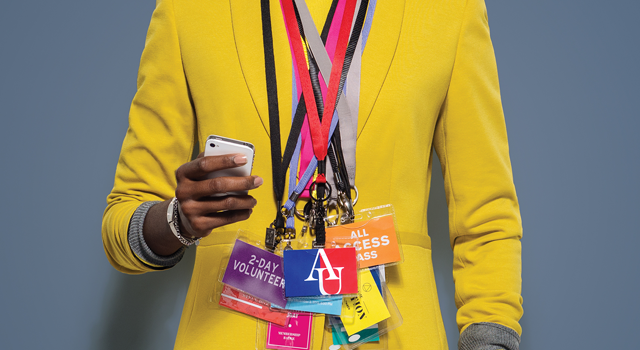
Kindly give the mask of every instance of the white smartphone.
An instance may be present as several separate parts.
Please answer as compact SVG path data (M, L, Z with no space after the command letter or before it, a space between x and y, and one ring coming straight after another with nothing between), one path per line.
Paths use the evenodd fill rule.
M215 135L211 135L207 138L204 154L206 156L217 156L231 154L243 154L247 158L247 162L245 165L233 168L225 169L213 172L207 178L226 177L242 177L251 175L254 157L254 147L251 143L232 139ZM236 195L242 195L247 194L247 190L240 192L228 192L215 195L215 196Z

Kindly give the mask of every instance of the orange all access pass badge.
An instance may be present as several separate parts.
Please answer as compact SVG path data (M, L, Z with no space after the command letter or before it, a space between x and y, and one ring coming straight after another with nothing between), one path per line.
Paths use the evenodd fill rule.
M385 215L378 217L354 223L328 228L326 230L326 238L327 246L334 245L337 247L355 247L360 269L362 268L399 262L402 260L395 228L393 215Z

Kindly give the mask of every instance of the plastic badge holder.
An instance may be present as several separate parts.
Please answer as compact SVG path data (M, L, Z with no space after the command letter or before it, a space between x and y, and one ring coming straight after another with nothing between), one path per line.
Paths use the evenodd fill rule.
M256 344L256 350L309 350L313 348L313 314L307 313L292 313L289 321L289 325L282 327L259 320L257 325Z
M325 332L325 336L323 340L323 344L328 345L329 350L339 350L337 349L352 350L357 348L362 345L364 350L388 350L388 338L383 336L402 325L403 319L386 284L384 276L380 276L382 291L382 295L390 315L390 317L378 323L378 331L367 336L355 337L352 335L348 337L348 344L334 344L332 336L330 332ZM342 329L343 327L339 317L327 316L330 328L335 328ZM376 338L380 339L377 341L371 341ZM373 274L376 270L372 269ZM360 331L356 334L362 334ZM325 349L327 346L323 346Z
M396 219L392 205L386 205L377 207L360 210L355 216L354 222L350 224L335 226L327 228L327 247L356 247L359 264L360 268L382 265L387 266L392 266L400 263L404 261L404 257L398 232ZM337 222L336 216L327 220Z
M287 326L289 323L290 315L288 310L272 308L270 303L254 297L241 291L227 285L224 285L219 301L219 305L223 306L229 309L260 319L271 322L280 326Z
M248 232L239 229L233 245L222 254L218 279L209 299L209 308L218 308L220 300L225 284L254 298L270 304L275 304L283 307L287 304L284 295L284 276L282 268L282 258L268 251L263 242L251 240ZM270 308L274 311L283 312L275 308Z
M371 274L375 274L374 278L377 278L381 283L385 283L384 268L384 266L381 266L377 267L373 267L367 268L373 273ZM355 309L344 309L344 307L338 319L342 318L345 319L351 319L357 317L357 314ZM358 281L359 283L358 285L360 286L360 281ZM360 274L357 276L360 277Z
M296 312L320 314L335 315L340 316L342 309L342 295L338 295L332 298L314 298L307 300L291 299L287 299L287 307L282 311ZM279 308L276 306L272 305L273 308Z

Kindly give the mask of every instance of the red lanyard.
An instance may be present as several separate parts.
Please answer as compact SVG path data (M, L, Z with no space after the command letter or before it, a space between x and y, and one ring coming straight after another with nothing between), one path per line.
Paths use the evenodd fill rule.
M356 5L356 0L347 0L344 11L331 72L322 120L319 116L309 72L306 63L305 55L300 38L300 34L293 4L293 0L281 0L286 26L293 48L296 63L298 70L308 115L308 119L314 154L319 161L323 161L326 157L331 123L337 100L346 51L348 45L350 32Z

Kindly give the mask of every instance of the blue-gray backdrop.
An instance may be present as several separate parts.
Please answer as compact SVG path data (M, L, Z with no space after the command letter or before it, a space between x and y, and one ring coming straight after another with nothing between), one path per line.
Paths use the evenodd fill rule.
M128 106L135 92L137 68L154 2L69 0L63 2L7 0L0 11L0 141L2 194L0 220L4 247L0 255L0 338L4 349L172 349L194 257L192 250L178 267L166 272L132 277L115 272L105 259L100 236L101 219L127 123ZM637 107L640 53L638 1L487 1L491 28L498 62L514 172L524 222L523 259L524 332L521 349L559 349L638 348L634 336L639 308L638 250L640 233L635 223L639 210L640 185L639 138L640 119ZM450 347L456 349L457 337L446 210L442 179L435 175L429 213L437 281Z

